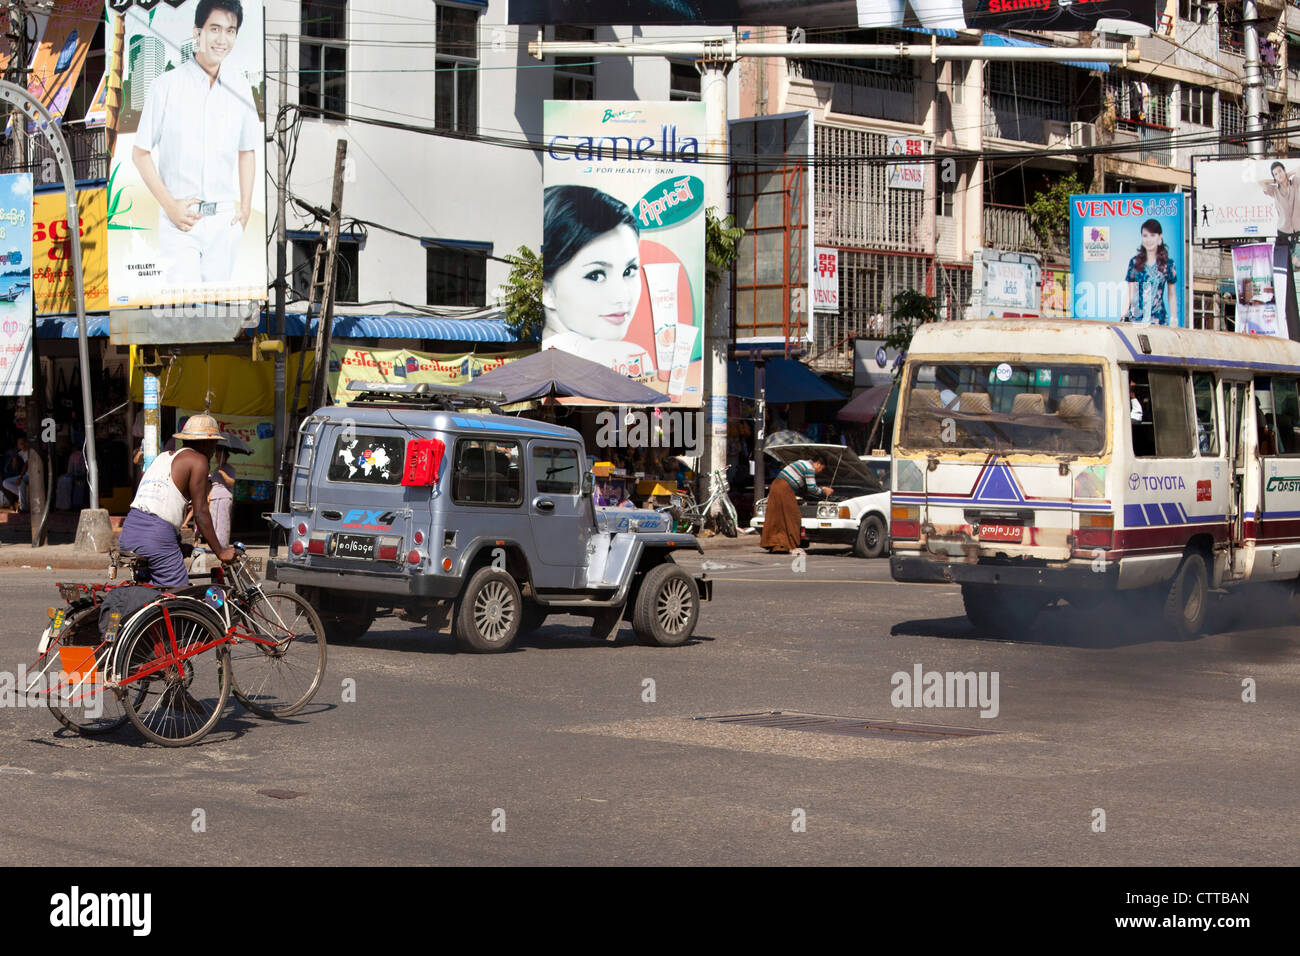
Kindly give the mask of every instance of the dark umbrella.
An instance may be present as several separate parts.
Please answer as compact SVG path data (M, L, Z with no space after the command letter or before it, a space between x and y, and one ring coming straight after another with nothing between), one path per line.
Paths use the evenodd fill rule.
M602 403L646 406L668 403L667 396L594 362L558 349L550 349L507 363L473 380L475 387L498 391L505 396L503 404L557 397L571 397Z
M887 400L893 384L886 383L868 388L850 401L838 412L837 418L842 421L865 423L873 421Z
M238 437L229 433L221 432L222 436L217 445L228 449L234 454L249 455L253 454L253 450L251 446Z

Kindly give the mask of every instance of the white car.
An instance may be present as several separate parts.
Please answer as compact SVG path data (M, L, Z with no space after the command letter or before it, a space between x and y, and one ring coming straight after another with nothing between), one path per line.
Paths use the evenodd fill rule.
M844 446L824 444L793 444L765 449L766 453L784 465L819 451L827 461L826 467L818 478L818 483L832 487L833 494L827 499L800 501L801 523L810 544L835 543L851 546L855 555L866 558L880 557L887 553L889 538L890 494L888 488L889 459L877 457L861 459ZM751 527L761 530L765 519L766 497L755 503ZM882 482L880 475L882 469L886 479Z

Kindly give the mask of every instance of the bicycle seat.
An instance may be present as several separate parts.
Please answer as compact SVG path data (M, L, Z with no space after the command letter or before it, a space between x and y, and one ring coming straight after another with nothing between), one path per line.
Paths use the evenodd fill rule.
M122 562L148 562L148 558L131 550L125 549L119 549L115 552L117 561Z

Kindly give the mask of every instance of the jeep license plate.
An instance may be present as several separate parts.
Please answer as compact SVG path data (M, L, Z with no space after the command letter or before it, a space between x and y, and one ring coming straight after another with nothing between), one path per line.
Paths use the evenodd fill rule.
M335 557L342 557L374 560L376 551L375 546L375 537L367 535L345 534L336 534L333 539Z
M1022 542L1024 529L1023 525L1013 524L981 522L978 527L978 536L981 541L992 542L1017 543Z

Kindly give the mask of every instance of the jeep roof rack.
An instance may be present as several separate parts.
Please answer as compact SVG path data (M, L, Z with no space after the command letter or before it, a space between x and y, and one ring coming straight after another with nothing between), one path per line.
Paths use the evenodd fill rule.
M450 410L467 407L487 407L497 414L503 414L500 405L506 401L505 395L499 392L468 386L441 386L430 383L397 383L357 381L347 382L347 390L358 393L348 406L370 406L379 405Z

